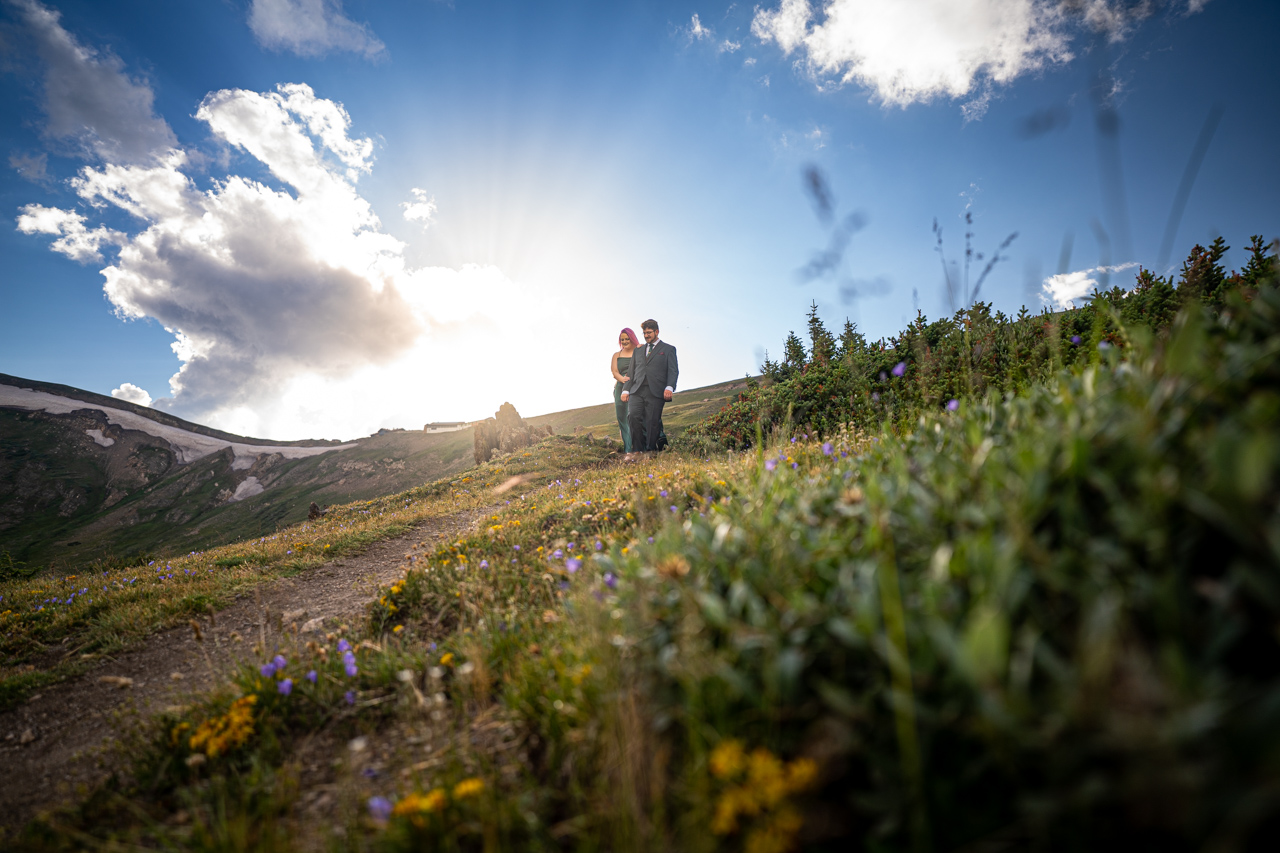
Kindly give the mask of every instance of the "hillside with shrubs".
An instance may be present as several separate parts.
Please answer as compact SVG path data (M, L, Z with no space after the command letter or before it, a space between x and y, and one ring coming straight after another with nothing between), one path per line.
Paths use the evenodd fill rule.
M807 349L796 339L768 377L667 452L628 466L608 462L592 440L563 436L488 462L435 490L490 505L482 528L406 555L401 577L380 589L363 622L308 641L286 627L267 637L221 689L140 727L117 776L71 809L47 816L5 842L8 850L193 849L845 851L972 850L1117 851L1269 851L1280 834L1280 358L1280 306L1275 254L1255 238L1247 267L1229 276L1220 266L1224 245L1195 250L1175 282L1143 271L1133 291L1113 290L1072 311L1006 317L984 303L871 344L850 327L836 338L811 314ZM339 508L307 529L314 549L340 535L355 510ZM389 509L419 495L387 496Z

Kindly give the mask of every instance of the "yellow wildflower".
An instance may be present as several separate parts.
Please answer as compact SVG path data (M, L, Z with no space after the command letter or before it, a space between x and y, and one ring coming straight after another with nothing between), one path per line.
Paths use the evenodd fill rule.
M789 794L784 765L779 759L764 748L757 748L751 755L748 761L748 776L747 785L756 799L763 805L771 808Z
M397 625L393 630L393 634L397 634L401 633L404 629L404 625Z
M454 658L454 654L450 652L442 656L440 660L441 665L447 666L451 665Z
M472 777L459 782L455 787L453 791L454 798L459 800L478 795L484 790L484 784L482 780L476 777Z
M252 707L257 700L257 695L250 695L236 700L225 715L208 720L201 724L190 738L189 745L192 750L204 752L209 758L213 758L245 743L253 733L253 715Z
M789 764L787 770L787 787L790 793L801 792L812 787L817 778L818 766L812 759L804 758L799 758Z
M745 853L785 853L794 847L795 837L804 822L801 817L793 808L784 808L779 810L769 822L748 834L744 846Z
M710 757L709 764L712 774L719 779L731 779L739 775L745 764L745 754L741 742L735 739L725 739L714 749Z
M444 789L436 788L424 794L412 792L399 801L394 808L392 814L398 816L411 816L416 814L437 812L443 808L447 800Z

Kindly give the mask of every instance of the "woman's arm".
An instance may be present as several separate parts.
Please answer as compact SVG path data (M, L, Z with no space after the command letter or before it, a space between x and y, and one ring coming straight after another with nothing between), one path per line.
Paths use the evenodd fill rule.
M617 366L617 360L619 356L619 353L615 352L611 359L611 372L616 381L622 382L626 381L626 377L619 373Z

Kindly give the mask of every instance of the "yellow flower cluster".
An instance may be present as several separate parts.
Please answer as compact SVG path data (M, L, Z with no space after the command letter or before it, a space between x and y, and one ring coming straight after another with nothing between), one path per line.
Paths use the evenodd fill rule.
M189 745L193 751L204 752L209 758L213 758L245 743L253 733L253 706L259 698L255 695L249 695L234 701L226 714L206 721L200 725L190 739Z
M425 825L424 816L442 811L450 800L445 788L438 787L424 793L412 792L399 801L392 810L393 816L406 817L416 826L420 828ZM461 781L452 788L452 800L458 801L479 795L484 789L485 785L481 779L473 777Z
M781 853L790 849L803 820L787 799L812 787L817 779L818 766L810 759L800 758L786 764L766 749L758 748L747 755L741 741L726 738L713 751L708 762L712 777L727 784L717 800L711 827L716 835L728 835L738 831L741 819L758 819L747 836L744 849L753 853Z

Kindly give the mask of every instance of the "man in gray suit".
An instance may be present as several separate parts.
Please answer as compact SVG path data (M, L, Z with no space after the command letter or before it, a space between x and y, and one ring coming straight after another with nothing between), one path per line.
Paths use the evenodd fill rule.
M631 433L633 449L637 451L656 451L664 404L672 399L678 377L678 365L675 347L659 339L659 328L656 320L648 319L641 324L646 344L634 350L630 380L624 384L621 399L628 404L628 422Z

